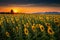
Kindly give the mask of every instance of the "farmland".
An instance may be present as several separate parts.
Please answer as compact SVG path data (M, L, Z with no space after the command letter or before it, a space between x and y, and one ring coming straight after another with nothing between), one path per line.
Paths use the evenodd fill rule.
M50 14L51 15L47 14L0 14L0 40L59 40L60 36L59 33L60 35L60 15L56 15L52 14L54 15Z

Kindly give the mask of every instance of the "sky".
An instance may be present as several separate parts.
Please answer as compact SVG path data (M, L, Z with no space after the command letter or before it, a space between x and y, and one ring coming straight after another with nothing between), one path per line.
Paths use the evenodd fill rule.
M0 12L10 12L11 8L12 9L16 12L24 12L28 13L35 12L60 12L60 0L0 0Z

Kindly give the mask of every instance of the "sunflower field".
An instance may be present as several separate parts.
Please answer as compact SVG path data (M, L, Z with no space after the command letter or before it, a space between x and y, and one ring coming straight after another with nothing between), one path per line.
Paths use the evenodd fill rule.
M17 15L11 14L0 14L0 40L59 40L60 38L60 15L53 15L49 14L51 15L47 14L15 14Z

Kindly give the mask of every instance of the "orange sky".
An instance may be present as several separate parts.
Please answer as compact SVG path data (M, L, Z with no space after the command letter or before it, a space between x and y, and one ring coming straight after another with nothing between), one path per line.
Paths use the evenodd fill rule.
M0 12L10 12L11 8L12 9L17 12L23 12L27 13L38 12L60 12L60 7L49 7L45 6L44 8L44 6L34 7L25 7L23 6L19 7L11 6L7 6L3 7L5 6L0 6Z

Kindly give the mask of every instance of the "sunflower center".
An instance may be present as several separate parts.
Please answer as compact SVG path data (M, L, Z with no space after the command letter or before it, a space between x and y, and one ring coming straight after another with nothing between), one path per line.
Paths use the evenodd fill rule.
M48 30L51 32L52 34L52 30Z

